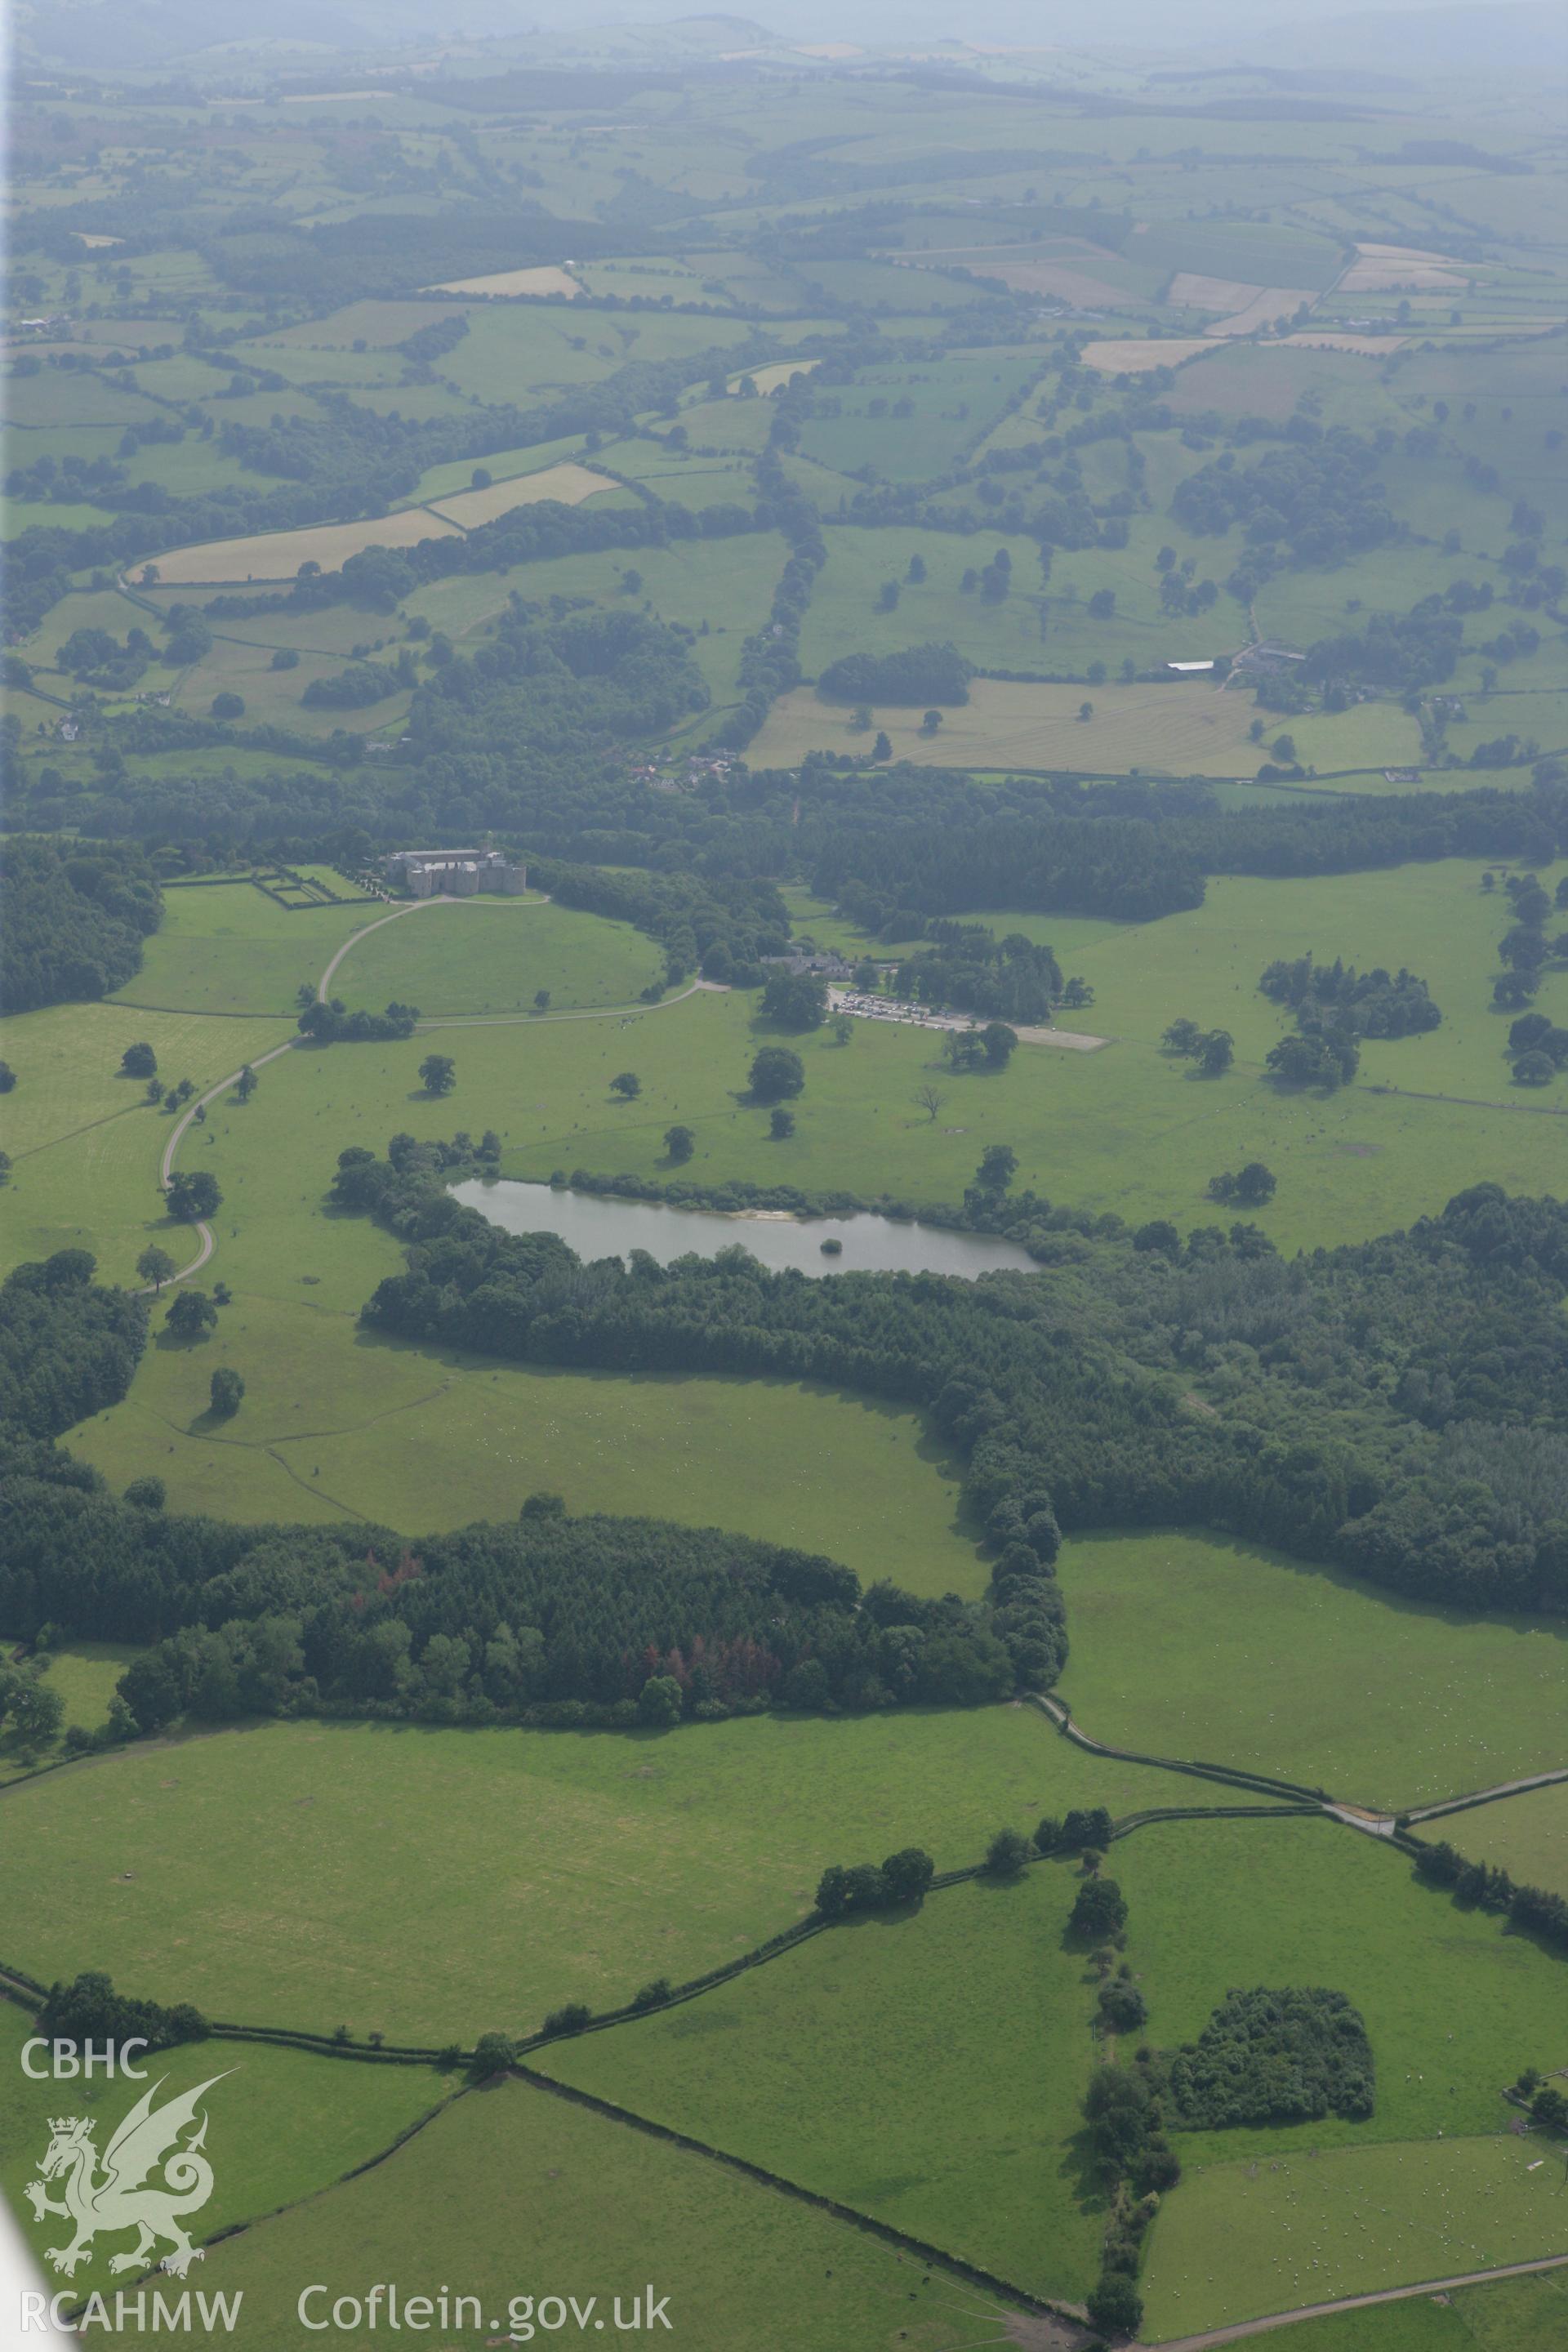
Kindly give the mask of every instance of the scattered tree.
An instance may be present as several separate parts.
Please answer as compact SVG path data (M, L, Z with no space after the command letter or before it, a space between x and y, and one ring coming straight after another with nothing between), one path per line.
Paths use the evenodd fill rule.
M773 1109L770 1118L770 1138L774 1140L786 1139L795 1132L795 1121L794 1113L781 1105Z
M168 1311L165 1327L174 1338L183 1342L189 1342L205 1338L216 1325L219 1312L213 1301L202 1291L185 1288L176 1294Z
M683 1706L683 1695L680 1684L674 1676L662 1675L650 1677L644 1683L637 1700L637 1718L640 1724L652 1728L668 1728L680 1722Z
M169 1215L177 1221L193 1223L209 1218L221 1203L222 1194L215 1176L207 1169L177 1172L172 1177L164 1198Z
M917 1089L912 1098L915 1104L925 1111L929 1121L935 1123L947 1098L943 1091L932 1084L927 1083Z
M136 1262L136 1270L145 1283L150 1284L156 1294L176 1272L175 1261L168 1253L156 1244L149 1244L140 1255Z
M1209 1180L1207 1190L1209 1198L1223 1203L1252 1207L1262 1206L1273 1198L1278 1180L1263 1162L1253 1160L1237 1171L1223 1171Z
M664 1139L667 1155L671 1163L679 1165L687 1163L694 1154L696 1140L694 1131L685 1125L675 1125L665 1131Z
M798 1055L784 1047L771 1045L761 1049L752 1059L749 1074L750 1092L756 1101L766 1103L795 1097L804 1090L805 1081L804 1066Z
M1031 1839L1017 1830L1005 1827L993 1835L987 1849L984 1867L989 1874L999 1876L1015 1876L1034 1855L1035 1849Z
M155 1051L150 1043L141 1042L131 1045L123 1051L120 1067L123 1075L142 1079L151 1078L156 1074L157 1066Z
M214 1414L224 1418L232 1417L237 1410L245 1392L245 1381L237 1371L227 1367L220 1367L213 1372L210 1383L210 1409Z
M637 1098L641 1093L640 1078L634 1073L623 1072L616 1076L610 1082L610 1091L625 1101L629 1102Z

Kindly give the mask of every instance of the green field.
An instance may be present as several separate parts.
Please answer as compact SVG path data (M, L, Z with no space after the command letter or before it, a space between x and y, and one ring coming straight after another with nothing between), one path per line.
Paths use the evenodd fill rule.
M1418 1833L1426 1840L1449 1842L1467 1857L1505 1869L1515 1881L1568 1893L1568 1785L1561 1784L1501 1799L1422 1824Z
M1079 2139L1079 2107L1092 2066L1092 1976L1081 1954L1064 1948L1063 1932L1076 1882L1067 1866L1040 1867L1012 1885L973 1882L927 1898L919 1913L834 1928L778 1960L666 2015L622 2026L542 2053L542 2070L780 2173L981 2264L1032 2292L1079 2299L1091 2284L1104 2221L1104 2200Z
M1290 2328L1291 2352L1556 2352L1568 2327L1568 2273L1558 2271L1460 2290L1445 2297L1415 2297L1338 2316L1310 2320Z
M925 2267L842 2221L747 2180L724 2166L585 2110L539 2086L513 2081L463 2097L376 2169L228 2242L209 2255L202 2274L208 2290L245 2292L245 2341L261 2352L294 2352L318 2339L300 2328L296 2305L302 2283L330 2281L333 2295L363 2296L374 2283L398 2280L402 2296L471 2294L479 2297L480 2326L532 2327L531 2315L556 2294L603 2313L586 2323L605 2346L640 2344L644 2333L615 2324L617 2295L625 2321L648 2290L679 2343L700 2352L771 2342L787 2313L788 2342L802 2352L941 2352L982 2301L970 2287ZM307 2306L312 2318L328 2309L331 2295Z
M1052 919L1021 922L1095 986L1096 1003L1077 1022L1116 1043L1092 1055L1027 1046L1000 1076L942 1077L943 1116L933 1125L912 1099L939 1060L929 1034L866 1021L842 1048L821 1031L800 1041L807 1075L795 1136L780 1146L742 1095L750 1059L763 1037L750 997L701 993L626 1017L468 1027L441 1041L458 1062L457 1091L444 1101L423 1098L416 1077L423 1041L289 1055L265 1074L266 1121L217 1108L195 1151L210 1158L244 1231L225 1276L250 1282L249 1249L285 1241L278 1220L312 1214L341 1148L405 1129L425 1137L493 1127L502 1137L504 1173L539 1177L575 1167L663 1175L665 1128L679 1119L698 1134L691 1178L849 1188L921 1200L958 1200L986 1144L1006 1140L1020 1155L1018 1181L1058 1201L1186 1225L1213 1221L1205 1188L1214 1171L1260 1156L1279 1178L1279 1195L1258 1220L1282 1247L1362 1238L1436 1212L1461 1187L1487 1177L1521 1192L1551 1192L1561 1162L1554 1103L1510 1088L1488 984L1491 947L1503 927L1464 869L1422 867L1395 879L1215 885L1211 908L1142 928ZM1366 1046L1361 1083L1330 1097L1279 1092L1260 1067L1285 1023L1255 984L1264 961L1279 951L1362 955L1378 887L1385 908L1379 929L1430 981L1446 1022L1428 1035ZM1226 1078L1207 1084L1160 1051L1159 1032L1177 1013L1234 1031L1238 1060ZM609 1078L626 1069L641 1077L642 1096L628 1106L609 1097ZM1538 1002L1550 1012L1568 982L1549 973ZM368 1291L348 1284L331 1303L358 1307ZM1413 915L1400 940L1393 918L1408 892ZM103 1013L50 1019L105 1022Z
M375 905L320 906L290 910L253 883L240 882L173 888L165 894L161 929L145 942L142 969L117 995L117 1003L206 1014L293 1015L297 991L303 982L314 986L327 962L342 945L386 910ZM345 896L352 886L333 877L334 887Z
M940 733L927 734L915 707L871 704L871 724L889 736L894 759L926 766L1045 771L1058 767L1086 773L1250 777L1269 755L1248 737L1254 709L1245 698L1205 686L1016 683L981 679L971 688L968 704L946 711ZM1304 723L1299 749L1327 771L1415 761L1421 750L1415 722L1396 709L1373 703L1332 718L1319 714ZM805 688L795 688L774 703L752 755L758 765L794 766L813 751L868 752L871 741L847 705L827 703ZM1076 667L1057 646L1035 646L1034 667ZM877 643L864 624L855 624L852 642ZM1164 645L1191 646L1194 641L1164 635Z
M1382 1843L1323 1819L1156 1824L1117 1843L1111 1868L1130 1905L1129 1948L1151 2008L1149 2039L1167 2049L1195 2036L1229 1987L1319 1985L1344 1991L1364 2017L1377 2070L1374 2116L1363 2125L1330 2117L1310 2123L1181 2134L1184 2166L1266 2158L1311 2147L1365 2148L1383 2143L1472 2137L1500 2131L1513 2113L1500 2095L1526 2063L1549 2071L1568 2063L1568 2027L1557 1961L1487 1914L1467 1910L1415 1881L1408 1860Z
M616 2006L654 1976L680 1980L731 1959L805 1916L823 1868L921 1843L943 1869L978 1861L994 1828L1096 1802L1119 1811L1171 1801L1169 1776L1085 1758L1057 1739L1034 1709L1005 1706L976 1711L899 1712L839 1721L763 1716L664 1735L281 1723L145 1742L12 1788L0 1797L9 1884L6 1958L42 1979L102 1966L128 1987L172 1988L226 2019L444 2044L489 2028L529 2032L563 2000Z
M45 1654L47 1687L60 1696L66 1708L61 1731L73 1725L93 1731L104 1726L116 1683L125 1667L137 1654L134 1647L118 1643L72 1640ZM9 1725L0 1735L0 1783L30 1771L39 1763L52 1763L65 1752L60 1738L37 1746L22 1739ZM0 1635L0 1651L7 1646Z
M159 2106L182 2091L220 2076L204 2104L209 2125L205 2145L216 2174L213 2195L191 2228L198 2242L326 2189L350 2170L371 2160L450 2095L453 2085L428 2067L355 2064L288 2049L213 2040L142 2058L150 2084L163 2084ZM100 2148L141 2091L123 2082L32 2080L21 2068L21 2045L35 2029L24 2011L8 2001L0 2005L0 2053L8 2089L0 2114L0 2185L36 2252L67 2242L70 2226L52 2215L36 2224L20 2191L34 2178L50 2137L49 2118L65 2109L100 2116ZM123 2235L102 2237L76 2281L83 2294L110 2285L108 2257L126 2251ZM191 2274L192 2285L211 2284L211 2262Z
M661 1373L570 1372L510 1365L360 1333L351 1315L315 1305L308 1274L295 1276L292 1301L239 1290L211 1339L191 1345L154 1338L125 1401L73 1433L72 1446L119 1487L153 1459L174 1507L240 1519L368 1520L414 1534L487 1517L510 1519L531 1491L562 1492L571 1510L664 1516L691 1525L714 1525L840 1557L868 1582L889 1576L923 1593L979 1593L988 1570L959 1511L959 1464L929 1440L915 1412L812 1384ZM240 1413L216 1423L207 1410L210 1374L222 1362L240 1370L247 1387ZM394 1263L389 1237L361 1228L377 1244L387 1272Z
M1384 1594L1351 1578L1220 1538L1177 1532L1082 1538L1066 1546L1058 1566L1074 1644L1058 1690L1087 1734L1119 1747L1262 1770L1363 1805L1396 1810L1565 1764L1563 1730L1568 1651L1561 1619L1485 1617ZM1425 1834L1452 1835L1465 1852L1474 1813ZM1526 1796L1492 1809L1505 1825L1521 1806L1551 1802Z
M355 947L334 975L333 988L350 1005L379 1008L391 999L418 1004L426 1017L526 1011L541 989L548 990L552 1010L631 1003L662 972L662 959L654 942L630 927L562 906L533 901L425 905Z
M1191 2168L1164 2202L1152 2237L1143 2277L1149 2341L1315 2302L1568 2252L1568 2198L1562 2151L1534 2137L1523 2140L1500 2132L1495 2136L1315 2151Z
M132 1042L151 1042L169 1084L189 1076L198 1090L281 1043L289 1030L281 1019L219 1020L184 1013L161 1013L105 1003L56 1006L0 1020L0 1054L16 1072L19 1084L6 1098L3 1123L14 1165L6 1188L3 1247L5 1265L42 1258L63 1247L84 1247L95 1253L105 1279L130 1281L137 1254L153 1238L182 1260L186 1235L161 1213L157 1186L159 1161L172 1125L165 1114L145 1103L142 1083L119 1075L120 1056Z

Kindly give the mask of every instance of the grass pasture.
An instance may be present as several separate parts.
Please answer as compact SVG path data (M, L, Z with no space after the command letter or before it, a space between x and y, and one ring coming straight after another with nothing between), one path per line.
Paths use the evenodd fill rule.
M153 1461L177 1507L237 1519L367 1520L415 1534L481 1517L511 1519L531 1491L560 1491L572 1510L658 1516L787 1542L841 1558L868 1582L888 1575L923 1593L979 1592L986 1576L972 1530L958 1517L958 1466L929 1444L917 1414L816 1385L679 1374L551 1371L385 1341L360 1331L352 1313L319 1307L311 1274L286 1260L269 1298L240 1289L213 1338L187 1347L153 1339L125 1402L74 1432L72 1445L119 1486ZM210 1374L228 1363L247 1381L245 1405L233 1421L215 1424L206 1409ZM398 1263L388 1235L368 1264L354 1252L339 1280L364 1295Z
M422 905L353 947L334 976L333 989L351 1004L380 1007L392 999L419 1004L426 1017L524 1012L531 1007L537 991L548 988L552 1010L631 1003L661 973L662 959L653 940L625 924L536 899Z
M1568 1763L1563 1728L1568 1685L1568 1637L1560 1620L1478 1616L1386 1595L1352 1579L1222 1538L1174 1532L1083 1537L1066 1546L1058 1568L1074 1641L1059 1689L1086 1733L1115 1745L1265 1771L1361 1803L1394 1811ZM1479 1851L1466 1836L1480 1814L1424 1834L1452 1836L1464 1852ZM1543 1801L1523 1796L1494 1808L1505 1842L1517 1809ZM1558 1820L1568 1820L1568 1791L1559 1791Z
M1247 737L1254 709L1249 698L1208 687L1015 683L981 678L971 685L969 704L945 711L940 733L923 733L921 712L912 707L874 706L871 726L889 734L893 759L931 766L1250 778L1268 753ZM752 754L756 765L794 765L813 750L869 751L869 738L853 729L848 708L824 702L803 686L781 696L772 708ZM1359 710L1307 721L1315 764L1338 768L1418 758L1420 746L1415 722L1391 710L1373 736ZM1047 649L1036 646L1036 659L1048 658Z
M1129 1904L1128 1949L1150 2005L1149 2039L1167 2049L1195 2037L1229 1987L1315 1985L1344 1991L1364 2017L1377 2070L1374 2115L1363 2124L1331 2116L1304 2124L1181 2133L1178 2149L1185 2168L1268 2158L1313 2147L1365 2152L1378 2144L1458 2139L1500 2132L1513 2114L1500 2094L1526 2063L1549 2072L1568 2063L1568 2016L1562 2002L1561 1962L1488 1914L1462 1909L1448 1895L1424 1887L1398 1851L1323 1817L1251 1822L1211 1820L1154 1824L1116 1843L1111 1869Z
M126 1986L174 1987L212 2014L239 2021L442 2043L489 2029L533 2032L548 2008L569 1998L608 2008L658 1974L679 1981L734 1958L806 1915L823 1867L922 1843L943 1869L975 1861L1001 1821L1030 1827L1043 1811L1102 1801L1118 1811L1165 1800L1166 1775L1097 1762L1054 1740L1035 1710L1005 1707L839 1719L760 1717L656 1735L281 1722L139 1743L0 1793L9 1885L6 1957L41 1979L100 1966ZM1046 1933L1024 1889L1020 1952ZM846 1965L856 1950L829 1937L811 1947Z
M1505 1869L1515 1881L1568 1893L1568 1784L1560 1784L1500 1800L1421 1825L1419 1833L1428 1840L1447 1840L1468 1858Z
M458 2100L376 2169L214 2249L203 2269L208 2290L244 2290L247 2344L258 2352L296 2352L304 2341L295 2315L300 2282L329 2279L342 2294L363 2296L371 2284L396 2277L405 2297L445 2285L479 2295L484 2319L506 2329L515 2296L517 2327L532 2327L527 2308L555 2290L603 2313L586 2322L605 2346L636 2346L643 2332L621 2326L646 2291L668 2300L668 2319L688 2352L719 2352L768 2341L785 2310L794 2352L935 2352L952 2342L954 2298L973 2304L973 2293L939 2273L930 2276L860 2231L745 2179L731 2170L574 2105L539 2086L511 2080Z
M214 2192L192 2228L198 2242L328 2187L347 2171L372 2159L449 2095L454 2085L429 2068L351 2064L288 2049L214 2040L178 2047L142 2060L151 2082L164 2084L158 2101L219 2076L204 2105L209 2121L206 2142L216 2175ZM67 2242L70 2226L54 2216L36 2224L21 2193L49 2142L49 2116L64 2107L100 2115L100 2148L138 2093L121 2081L35 2082L21 2070L21 2045L34 2029L25 2011L8 2002L0 2005L0 2063L5 2065L7 2095L0 2114L0 2180L12 2213L37 2253ZM84 2294L110 2287L108 2257L125 2250L122 2235L101 2238L75 2282ZM212 2284L210 2258L189 2283Z
M1143 2284L1150 2341L1310 2303L1568 2252L1568 2200L1562 2154L1536 2137L1521 2139L1500 2131L1495 2135L1288 2154L1190 2169L1163 2203L1149 2242Z
M1459 2290L1442 2297L1415 2297L1302 2323L1289 2329L1290 2352L1556 2352L1568 2328L1568 2288L1563 2269Z
M279 1044L289 1032L280 1020L208 1020L200 1015L102 1003L54 1006L0 1021L0 1054L17 1073L18 1082L0 1120L13 1161L3 1223L4 1263L8 1266L68 1247L86 1247L98 1255L100 1280L130 1281L136 1254L153 1238L181 1257L189 1236L159 1213L157 1166L171 1125L165 1114L146 1103L142 1082L119 1075L121 1055L132 1042L150 1042L168 1084L189 1075L198 1090Z
M1092 1977L1084 1957L1063 1947L1076 1879L1067 1867L1041 1866L1005 1886L976 1880L928 1898L919 1911L837 1927L687 2006L545 2051L541 2070L742 2157L985 2266L1037 2293L1081 2298L1092 2283L1105 2222L1102 2194L1078 2139L1079 2105L1091 2067Z
M47 1686L64 1700L66 1710L61 1730L74 1724L93 1731L105 1724L117 1680L137 1654L135 1648L122 1644L73 1640L47 1654ZM59 1738L36 1748L21 1739L10 1725L0 1735L0 1784L34 1769L37 1764L55 1762L65 1752ZM10 1645L0 1636L0 1653Z

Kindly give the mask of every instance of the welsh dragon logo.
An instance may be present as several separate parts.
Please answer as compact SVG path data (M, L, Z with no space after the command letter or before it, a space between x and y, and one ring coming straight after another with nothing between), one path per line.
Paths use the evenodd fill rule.
M152 2103L166 2076L151 2085L121 2122L100 2159L94 2140L96 2119L71 2116L50 2119L51 2138L36 2179L24 2189L37 2221L52 2214L75 2223L75 2234L69 2243L46 2251L54 2269L69 2276L90 2256L94 2237L133 2229L139 2232L136 2246L110 2259L110 2272L119 2274L148 2263L162 2241L171 2245L160 2267L179 2277L203 2254L187 2235L184 2219L205 2205L214 2186L213 2169L203 2150L207 2124L199 2104L220 2074L154 2108ZM50 2181L63 2184L60 2200L50 2199L46 2188ZM179 2136L195 2123L197 2128L182 2147Z

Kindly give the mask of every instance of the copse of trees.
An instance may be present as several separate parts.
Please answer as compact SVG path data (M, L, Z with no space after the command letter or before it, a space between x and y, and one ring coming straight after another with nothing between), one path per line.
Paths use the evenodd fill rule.
M900 999L931 1005L958 1007L982 1017L1036 1025L1048 1024L1063 986L1062 971L1050 947L1031 942L1023 933L1008 933L999 940L986 926L939 919L923 927L931 943L900 961L893 978L893 992Z
M140 2041L150 2050L157 2051L207 2038L211 2028L199 2010L188 2003L167 2006L119 1994L107 1973L83 1971L68 1983L56 1979L37 2013L37 2031L45 2039L79 2045L86 2042L112 2044L118 2053L128 2042Z
M880 1909L919 1901L930 1888L935 1874L932 1860L923 1850L910 1846L888 1856L881 1864L830 1865L823 1874L816 1892L816 1908L824 1918L837 1919L862 1911Z
M1277 1179L1263 1162L1255 1160L1246 1163L1239 1171L1221 1172L1210 1179L1206 1189L1210 1198L1222 1204L1247 1207L1261 1206L1272 1199L1277 1188Z
M1323 430L1306 419L1293 420L1289 446L1271 448L1252 466L1239 466L1230 451L1184 478L1172 498L1172 512L1192 533L1224 536L1237 520L1247 525L1247 547L1226 585L1243 599L1282 566L1334 563L1392 538L1398 528L1377 475L1377 454L1371 445L1346 426Z
M855 654L840 657L821 672L816 689L823 698L851 704L934 705L963 706L970 700L969 685L974 667L951 643L927 644L888 654Z
M1321 1988L1232 1990L1194 2042L1184 2045L1165 2062L1164 2079L1173 2116L1184 2129L1205 2129L1316 2120L1333 2114L1348 2120L1364 2120L1373 2114L1375 2077L1373 2054L1363 2019L1344 1993Z
M143 940L156 930L162 919L162 899L151 869L139 851L121 845L12 838L0 845L0 1010L16 1013L59 1002L99 999L125 985L140 969Z
M309 1003L298 1016L297 1026L300 1034L317 1045L400 1040L412 1036L420 1017L419 1008L394 1001L379 1014L362 1008L350 1013L342 1000Z
M127 1392L149 1330L147 1307L130 1294L94 1284L95 1262L88 1252L68 1248L44 1262L21 1265L0 1285L0 1430L37 1438L53 1436L117 1402Z
M762 992L761 1010L764 1017L788 1029L805 1031L820 1028L826 1017L827 1003L826 982L812 972L774 971L768 979Z
M203 1522L163 1522L163 1538L198 1577L205 1548L212 1571L165 1597L163 1611L184 1622L137 1658L120 1681L120 1696L140 1731L152 1734L175 1719L327 1711L435 1722L671 1727L778 1706L808 1711L984 1703L1013 1689L1016 1675L991 1605L922 1601L883 1583L864 1595L851 1572L825 1559L657 1521L557 1516L423 1539L418 1549L302 1543L283 1530L250 1531L245 1548L208 1545ZM124 1611L145 1621L147 1608L129 1587L119 1595Z
M1382 966L1361 973L1337 957L1331 965L1317 963L1310 952L1294 961L1277 960L1267 966L1257 983L1265 996L1289 1008L1305 1033L1328 1022L1351 1029L1357 1037L1390 1038L1426 1033L1440 1024L1442 1014L1432 1000L1426 983L1403 967L1393 976Z

